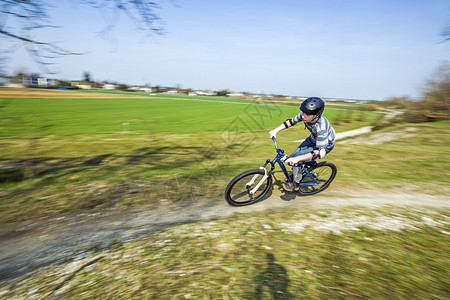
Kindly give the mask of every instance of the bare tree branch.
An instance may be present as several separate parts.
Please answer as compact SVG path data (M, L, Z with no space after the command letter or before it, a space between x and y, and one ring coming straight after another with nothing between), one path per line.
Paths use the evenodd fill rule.
M445 41L450 41L450 26L446 28L441 34L442 37L444 37Z
M71 51L57 45L56 42L44 41L32 38L39 29L48 28L60 28L53 24L48 13L49 8L52 7L50 0L0 0L0 38L6 39L10 45L18 42L23 45L33 59L41 68L46 73L51 73L49 66L53 65L50 61L57 57L69 55L80 55L84 53ZM156 12L160 7L155 1L135 0L78 0L79 3L88 5L95 9L107 10L112 16L102 32L105 36L109 32L113 31L118 22L121 15L123 14L133 22L137 29L149 34L155 34L159 35L164 33L164 27L161 20ZM4 57L0 58L0 63L6 59L7 51L2 51Z

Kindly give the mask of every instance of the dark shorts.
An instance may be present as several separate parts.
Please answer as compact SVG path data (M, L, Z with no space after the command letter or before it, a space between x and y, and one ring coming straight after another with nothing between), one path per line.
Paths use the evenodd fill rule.
M314 150L315 150L315 146L316 146L314 142L312 142L310 137L309 137L303 141L299 146L290 156L290 157L294 157L309 153ZM330 146L329 146L325 149L327 154L328 153L334 148L334 144Z

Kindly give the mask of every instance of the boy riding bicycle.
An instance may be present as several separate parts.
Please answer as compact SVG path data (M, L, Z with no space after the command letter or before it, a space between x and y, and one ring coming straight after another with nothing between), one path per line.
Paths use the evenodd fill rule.
M276 137L277 133L283 130L291 127L301 121L303 121L306 127L311 133L309 137L303 141L300 145L285 162L286 163L292 166L294 182L287 182L283 184L283 188L287 191L291 191L298 190L299 184L302 178L303 162L308 160L322 158L334 148L335 142L335 131L327 119L322 114L326 105L320 97L310 97L303 101L300 107L301 113L292 118L288 119L279 126L269 132L269 138Z

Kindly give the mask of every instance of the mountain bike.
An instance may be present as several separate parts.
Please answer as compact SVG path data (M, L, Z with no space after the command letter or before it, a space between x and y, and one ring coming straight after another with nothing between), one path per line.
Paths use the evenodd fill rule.
M273 185L273 174L275 169L275 165L278 164L283 172L286 182L293 182L293 176L288 171L284 163L289 157L283 153L285 151L279 148L275 137L272 138L277 154L273 160L267 159L265 163L258 169L254 169L248 170L238 175L231 180L225 190L225 200L232 206L243 206L252 204L263 200ZM332 162L324 161L319 163L313 160L303 162L303 169L302 178L299 185L298 195L311 195L316 194L328 188L335 177L337 172L336 166ZM266 168L270 163L270 169Z

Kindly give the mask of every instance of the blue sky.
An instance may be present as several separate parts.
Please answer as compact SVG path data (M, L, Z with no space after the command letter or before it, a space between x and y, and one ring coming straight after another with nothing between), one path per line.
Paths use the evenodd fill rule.
M96 81L106 80L134 84L146 84L188 88L272 93L292 95L384 100L389 97L407 95L414 98L420 97L426 81L443 61L450 61L450 42L443 43L440 34L450 23L450 4L449 0L343 1L296 1L292 0L272 1L259 0L239 1L174 0L161 2L159 13L165 24L166 35L147 38L123 15L108 39L102 38L99 33L108 23L108 13L93 9L86 5L75 5L69 1L62 1L51 10L53 22L63 28L41 30L36 37L48 41L58 41L60 45L73 51L88 52L84 55L60 58L56 68L58 78L73 80L81 79L83 72L88 71ZM38 70L20 47L10 61L7 70L12 73L21 68L30 71Z

